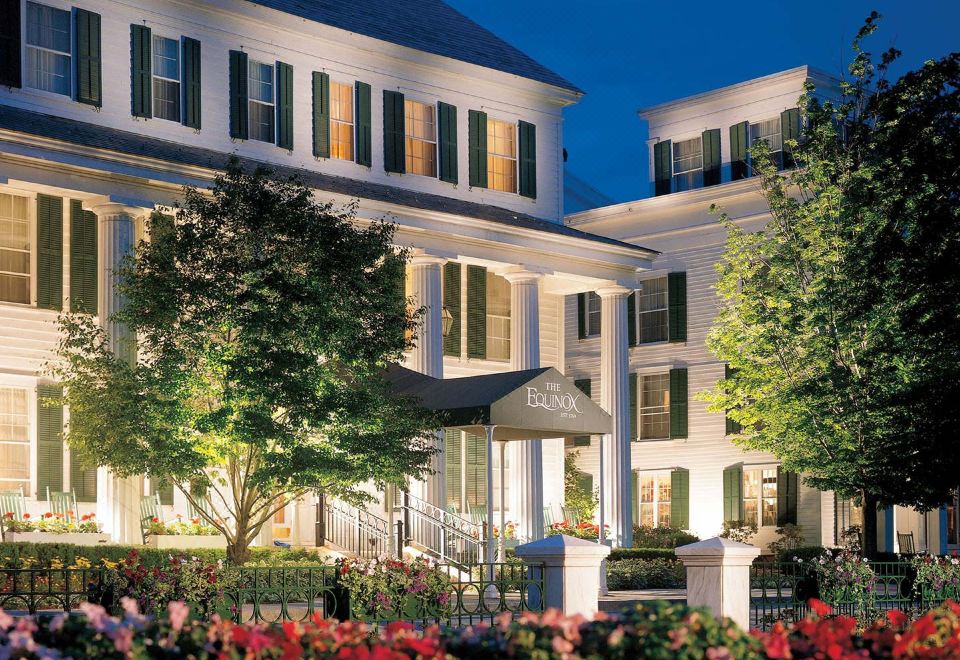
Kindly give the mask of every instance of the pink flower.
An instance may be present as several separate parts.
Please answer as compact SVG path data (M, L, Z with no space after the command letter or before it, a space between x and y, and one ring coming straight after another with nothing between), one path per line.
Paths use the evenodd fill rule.
M574 649L573 644L560 635L557 635L552 638L551 646L554 652L560 654L564 654L571 653Z
M98 632L104 631L110 618L107 614L106 610L102 606L93 604L88 602L84 602L79 605L79 609L86 618L89 624Z
M168 603L168 615L170 624L172 629L177 632L181 630L189 615L190 608L182 601L172 601Z
M137 601L129 597L125 596L120 599L121 601L122 608L126 614L132 617L139 615L139 607Z
M6 613L4 610L0 609L0 630L6 631L13 626L15 621L12 616Z
M134 633L131 628L124 626L119 626L109 632L109 637L113 640L115 649L122 654L126 654L130 652L132 647Z

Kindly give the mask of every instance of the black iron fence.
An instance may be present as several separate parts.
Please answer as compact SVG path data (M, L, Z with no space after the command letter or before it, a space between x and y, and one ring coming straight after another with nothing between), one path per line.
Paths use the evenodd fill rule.
M317 509L317 545L321 546L327 543L347 552L366 558L378 557L391 552L391 529L388 521L364 510L325 497L321 495L318 500Z

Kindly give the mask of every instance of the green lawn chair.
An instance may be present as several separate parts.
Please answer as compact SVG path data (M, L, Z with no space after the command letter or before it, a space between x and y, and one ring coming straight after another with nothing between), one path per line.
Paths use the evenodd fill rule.
M49 503L50 511L55 514L61 514L64 518L68 519L72 518L75 522L79 521L79 511L74 491L51 491L48 486L46 489L47 502Z
M485 525L487 521L487 514L485 506L477 506L472 504L468 505L469 513L472 523L479 525Z
M160 501L159 494L155 494L141 499L140 510L141 508L141 528L144 545L146 544L149 533L150 525L154 518L158 520L162 523L164 520L162 506Z
M543 515L544 529L549 530L556 521L554 519L552 507L546 505L543 509Z
M4 489L0 490L0 516L6 517L7 512L13 514L13 520L22 521L25 510L25 500L22 488L16 489ZM3 531L5 536L5 527Z
M565 521L571 525L575 526L580 524L580 517L578 511L572 507L562 506L561 511Z

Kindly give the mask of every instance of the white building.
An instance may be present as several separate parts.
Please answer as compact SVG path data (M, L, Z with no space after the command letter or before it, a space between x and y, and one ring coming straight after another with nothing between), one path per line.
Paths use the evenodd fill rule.
M143 478L116 479L105 470L87 470L73 461L60 433L70 411L38 406L38 398L55 386L43 369L57 342L56 317L61 309L83 309L95 315L115 340L123 334L107 317L117 303L110 271L142 235L144 216L177 200L184 184L206 186L230 154L274 167L280 175L299 172L320 197L344 203L358 198L360 218L392 217L398 222L397 241L416 250L407 278L410 293L429 308L421 337L407 364L427 374L450 377L544 365L565 370L566 296L600 290L607 313L623 315L638 273L650 269L655 252L636 245L589 234L562 224L562 109L579 99L582 91L441 2L380 1L372 12L347 2L215 1L1 0L0 11L0 337L0 489L21 489L33 515L46 511L46 491L75 491L84 511L94 511L116 541L139 541L139 499L158 490ZM544 506L558 506L562 499L563 441L543 440L510 452L509 515L528 537L541 534ZM413 490L434 504L464 512L483 484L475 442L456 434L433 480ZM606 406L618 421L612 443L626 457L627 340L625 326L611 325L604 344ZM265 534L303 542L312 534L312 520L293 524L298 508L290 506ZM179 493L161 492L165 505L186 512ZM455 322L446 339L440 333L444 306ZM619 533L629 537L629 510L620 512ZM630 488L624 461L615 492Z
M642 283L632 304L630 364L632 439L631 463L635 520L643 524L680 526L705 538L720 533L724 520L752 520L760 529L753 542L763 548L776 538L776 526L790 521L801 526L806 545L834 545L838 533L851 524L849 503L835 501L833 494L812 489L780 470L773 456L738 449L726 437L729 427L723 415L706 412L706 404L694 396L724 378L725 366L709 352L704 342L718 308L715 265L723 254L725 235L710 207L715 203L746 229L760 229L770 217L751 173L746 149L753 140L766 138L785 167L781 141L799 128L797 101L808 79L824 97L837 95L837 81L807 67L798 68L644 109L638 115L649 123L650 197L568 215L566 225L661 251L651 270L641 274ZM925 515L897 506L879 517L879 549L900 550L899 534L912 534L915 548L943 552L958 547L957 503ZM598 330L604 320L592 295L566 299L566 375L578 379L598 379L600 370ZM580 469L598 477L597 440L579 442Z

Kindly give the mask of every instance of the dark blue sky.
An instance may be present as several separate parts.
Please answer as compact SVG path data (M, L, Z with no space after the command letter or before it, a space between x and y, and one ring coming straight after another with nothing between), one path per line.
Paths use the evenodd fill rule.
M900 73L954 50L960 50L960 0L840 0L741 2L659 0L446 0L462 12L581 87L587 94L580 103L566 110L565 143L569 153L568 167L572 172L618 202L647 196L645 143L646 129L635 114L638 108L806 64L837 74L851 59L850 41L872 8L884 15L880 29L867 44L874 54L894 45L905 53L894 73Z

